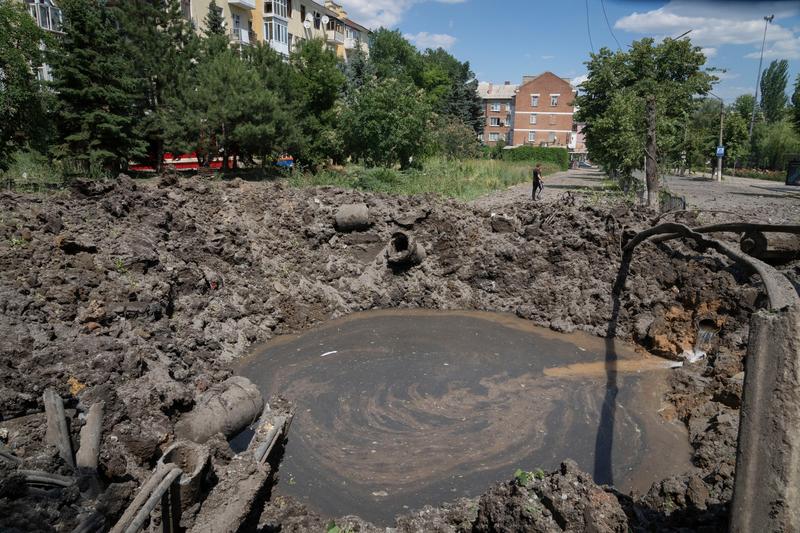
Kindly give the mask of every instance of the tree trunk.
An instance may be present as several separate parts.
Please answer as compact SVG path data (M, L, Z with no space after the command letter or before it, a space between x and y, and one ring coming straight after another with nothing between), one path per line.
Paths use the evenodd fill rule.
M654 207L658 201L658 190L659 186L656 161L657 150L656 143L656 102L654 96L649 96L646 103L646 123L647 127L645 151L646 151L646 164L645 173L647 189L647 206Z

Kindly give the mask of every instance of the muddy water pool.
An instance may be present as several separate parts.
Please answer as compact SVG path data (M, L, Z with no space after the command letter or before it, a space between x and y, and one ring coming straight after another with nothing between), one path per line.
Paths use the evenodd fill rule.
M394 515L429 504L435 505L464 496L478 496L494 481L510 479L516 469L555 469L562 459L571 458L600 483L614 484L618 489L646 491L653 481L691 469L687 432L679 421L666 421L660 414L671 362L638 353L625 344L580 334L559 334L506 314L452 311L393 310L358 313L299 335L280 337L260 347L238 364L237 371L257 384L266 397L277 393L295 402L297 409L280 472L279 494L291 495L327 517L355 514L380 524L392 524Z

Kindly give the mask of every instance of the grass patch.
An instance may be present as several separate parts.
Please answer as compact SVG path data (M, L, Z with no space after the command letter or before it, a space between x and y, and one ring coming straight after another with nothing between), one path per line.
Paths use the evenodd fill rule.
M295 172L289 179L292 185L298 187L322 186L324 185L401 195L424 194L429 193L466 200L470 200L491 192L529 181L533 167L532 163L495 160L449 160L441 158L432 158L423 162L421 169L412 169L404 171L386 168L365 168L354 164L339 170L326 170L316 173ZM542 166L543 174L548 175L560 171L558 165L545 162Z
M12 162L7 171L0 174L0 181L2 188L19 192L39 192L61 188L64 183L62 170L50 162L46 157L35 151L18 151L12 157Z

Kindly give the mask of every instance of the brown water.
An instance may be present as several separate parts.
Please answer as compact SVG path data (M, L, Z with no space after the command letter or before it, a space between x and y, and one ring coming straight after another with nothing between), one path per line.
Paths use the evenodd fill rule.
M280 394L295 402L297 409L280 474L279 493L294 496L328 517L355 514L378 523L392 524L394 515L428 504L439 504L459 497L480 495L493 481L510 479L515 469L556 468L562 459L571 458L601 483L612 483L622 490L647 490L653 481L691 469L689 441L683 424L663 420L659 414L671 362L637 353L631 347L582 334L557 334L510 315L474 312L392 311L361 312L300 335L275 339L241 362L237 371L257 384L265 395Z

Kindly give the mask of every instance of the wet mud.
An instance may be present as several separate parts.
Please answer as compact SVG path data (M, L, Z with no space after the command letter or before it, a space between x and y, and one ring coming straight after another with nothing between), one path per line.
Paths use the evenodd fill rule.
M553 470L566 458L573 459L582 470L597 473L596 483L613 484L623 491L646 491L652 483L676 471L691 471L690 450L685 425L664 420L659 414L667 384L669 361L641 355L622 342L613 343L612 362L606 363L606 344L585 334L558 334L512 316L477 312L383 311L360 313L297 336L277 338L237 365L237 371L259 385L265 395L278 394L296 403L298 409L282 466L279 493L298 498L323 515L333 517L353 513L378 524L391 525L396 515L430 504L437 505L457 497L476 497L493 483L509 478L517 468ZM614 416L605 416L606 371L619 377Z

